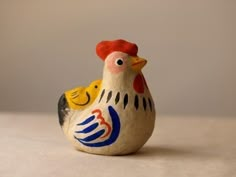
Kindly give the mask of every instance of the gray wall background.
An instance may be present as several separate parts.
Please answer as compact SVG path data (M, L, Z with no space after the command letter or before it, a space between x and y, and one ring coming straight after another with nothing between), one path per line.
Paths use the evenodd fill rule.
M236 37L235 32L236 28L236 0L180 0L176 1L162 0L96 0L77 1L71 0L67 1L57 0L38 1L34 0L0 0L0 107L0 111L9 111L56 112L57 99L63 91L79 85L87 85L91 81L101 77L102 73L103 62L95 55L95 46L100 40L122 38L138 43L139 49L139 55L147 58L149 62L143 71L146 77L156 103L159 114L177 114L182 115L187 114L221 116L236 116Z

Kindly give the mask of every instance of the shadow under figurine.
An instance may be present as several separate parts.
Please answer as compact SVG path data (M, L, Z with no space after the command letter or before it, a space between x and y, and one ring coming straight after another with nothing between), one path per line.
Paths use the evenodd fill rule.
M147 62L146 60L137 56L138 48L136 44L120 39L112 41L103 41L97 44L96 49L96 53L104 61L103 79L94 81L87 87L79 87L65 92L59 100L58 107L59 121L64 133L76 149L93 154L112 155L123 155L133 153L139 150L146 142L152 134L155 122L155 108L153 100L141 70Z

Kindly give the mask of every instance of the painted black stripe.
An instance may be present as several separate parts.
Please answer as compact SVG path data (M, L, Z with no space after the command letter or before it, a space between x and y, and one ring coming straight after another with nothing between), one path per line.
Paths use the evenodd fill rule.
M105 93L105 89L104 89L101 94L99 101L99 103L102 99Z
M106 103L108 103L112 96L112 92L111 90L108 94Z
M143 97L143 104L144 110L146 110L146 106L147 106L145 97Z
M124 99L124 109L125 109L128 103L128 94L125 94Z
M120 98L120 92L118 92L115 99L115 104L117 104L119 102Z
M135 95L135 98L134 105L136 109L137 110L139 106L139 99L137 95Z
M151 112L152 110L152 103L150 98L148 98L149 105L150 107Z

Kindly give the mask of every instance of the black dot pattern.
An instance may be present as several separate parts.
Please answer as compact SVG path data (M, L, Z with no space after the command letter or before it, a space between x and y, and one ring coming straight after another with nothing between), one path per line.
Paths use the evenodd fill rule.
M128 94L125 94L124 99L124 109L125 109L128 103Z
M148 98L149 105L151 112L152 110L152 103L150 98Z
M145 111L147 106L146 100L143 96L143 107Z
M133 106L134 106L136 110L137 110L143 107L143 110L146 111L148 110L153 111L153 104L151 98L149 98L141 97L141 98L137 95L135 95L134 98ZM127 109L126 108L129 102L129 95L126 93L123 98L123 102L122 102L123 106L123 109ZM114 94L115 98L114 101L116 105L120 102L118 101L122 101L121 97L121 96L120 92L116 92L118 93ZM112 98L113 94L112 90L108 92L106 99L106 103L108 103ZM105 89L101 93L99 101L100 103L105 94Z
M137 95L135 95L135 98L134 105L136 109L137 110L139 106L139 99Z
M120 98L120 92L118 92L115 99L115 104L117 104L119 102Z
M101 94L99 101L99 103L102 99L105 93L105 89L104 89Z
M106 103L108 103L112 96L112 92L111 90L108 94Z

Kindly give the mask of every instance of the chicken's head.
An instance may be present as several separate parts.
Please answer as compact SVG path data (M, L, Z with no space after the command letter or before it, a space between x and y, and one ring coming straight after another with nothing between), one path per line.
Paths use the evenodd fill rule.
M119 40L109 41L103 41L99 43L98 44L96 48L97 55L105 62L104 69L103 80L108 81L110 85L112 82L114 86L114 84L119 84L117 85L132 83L136 75L141 73L141 69L144 67L147 62L146 60L137 56L138 48L136 44L120 39Z

